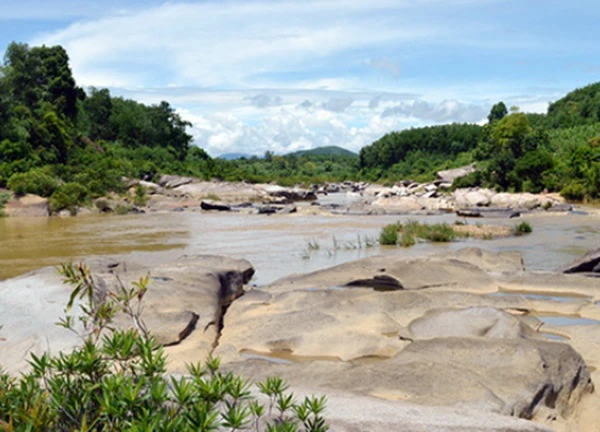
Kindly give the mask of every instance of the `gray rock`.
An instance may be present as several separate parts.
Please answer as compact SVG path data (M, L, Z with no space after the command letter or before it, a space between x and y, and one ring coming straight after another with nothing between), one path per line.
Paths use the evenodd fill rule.
M570 264L562 269L562 273L600 273L600 249L596 249L575 260Z
M463 177L476 171L474 163L469 165L465 166L459 168L441 171L435 174L439 179L445 181L443 182L451 183L458 178Z
M200 206L202 210L211 211L230 211L232 210L232 206L228 204L218 202L210 200L202 200L200 204Z

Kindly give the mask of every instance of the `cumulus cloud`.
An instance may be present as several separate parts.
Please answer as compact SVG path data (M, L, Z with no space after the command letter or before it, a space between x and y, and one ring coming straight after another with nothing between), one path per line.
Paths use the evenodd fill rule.
M326 110L336 112L342 112L351 106L353 102L354 102L352 98L348 97L344 97L340 98L333 98L326 102L321 105Z
M382 114L382 117L400 116L406 116L427 121L435 122L439 123L444 122L480 122L487 114L490 109L486 106L470 104L466 104L456 100L446 100L440 103L432 103L422 100L418 100L408 103L404 103L391 107L385 109Z
M253 105L260 108L263 108L282 105L282 98L279 96L271 96L263 93L250 97L245 98Z

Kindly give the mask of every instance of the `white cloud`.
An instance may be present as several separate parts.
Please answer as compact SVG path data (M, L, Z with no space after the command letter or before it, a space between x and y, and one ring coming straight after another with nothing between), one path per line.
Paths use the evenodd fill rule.
M261 154L268 150L278 153L326 145L339 145L356 151L390 131L408 127L447 122L478 122L485 118L491 105L500 100L521 106L525 110L540 110L553 90L526 91L510 82L502 86L485 79L476 82L461 75L459 82L421 81L413 61L427 56L426 67L436 54L445 55L447 46L460 52L470 47L515 49L540 43L536 38L523 38L519 32L505 34L495 18L478 20L477 15L461 14L462 8L472 8L480 12L483 6L508 0L287 0L172 2L143 6L139 0L130 9L120 9L128 0L114 0L105 12L101 12L102 3L78 2L71 16L85 18L66 27L34 38L32 44L61 44L68 50L76 80L83 86L110 87L113 93L148 103L168 100L193 126L192 131L197 143L213 155L234 152ZM0 11L0 17L27 14L24 7ZM59 0L57 10L65 10L75 0ZM41 9L51 14L50 7L39 2Z

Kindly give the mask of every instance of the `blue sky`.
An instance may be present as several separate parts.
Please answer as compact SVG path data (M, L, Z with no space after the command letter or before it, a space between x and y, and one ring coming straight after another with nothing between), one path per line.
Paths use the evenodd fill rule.
M192 2L135 1L24 0L3 2L0 12L0 45L4 47L13 40L33 44L62 44L68 51L78 85L110 88L113 93L152 104L167 99L193 126L190 131L198 144L214 156L231 151L260 154L269 149L278 153L326 145L339 145L356 151L391 130L457 121L483 122L492 104L501 100L524 111L544 112L549 102L578 87L600 80L600 48L595 37L600 16L600 4L591 0L325 0L200 1Z

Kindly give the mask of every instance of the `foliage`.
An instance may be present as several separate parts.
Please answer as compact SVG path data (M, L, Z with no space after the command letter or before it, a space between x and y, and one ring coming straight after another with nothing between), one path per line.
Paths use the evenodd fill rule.
M508 114L508 111L506 106L503 102L499 102L493 106L488 116L488 120L490 123L501 120Z
M455 231L452 226L446 223L434 224L423 224L416 221L410 221L405 224L398 222L384 226L380 233L380 244L392 245L399 244L404 247L414 246L417 238L434 242L450 242L454 240L459 236L465 235Z
M515 234L518 235L522 235L527 234L532 232L533 230L532 226L527 222L525 221L521 221L515 228Z
M482 128L476 125L462 124L447 125L418 128L387 134L370 146L365 147L359 152L361 173L364 177L374 180L385 175L397 179L409 176L430 175L435 170L454 167L448 165L448 159L462 155L461 163L471 163L470 157L464 154L475 148L479 139ZM410 160L408 164L403 163Z
M379 240L380 245L396 245L398 242L398 232L402 229L402 225L398 222L399 223L390 224L383 227L380 233Z
M586 194L586 189L584 185L576 181L572 181L572 182L566 185L561 191L561 195L566 199L574 201L580 201L584 199Z
M68 313L58 324L80 336L83 345L69 353L32 355L30 362L32 370L17 379L0 372L0 426L1 430L106 431L124 430L133 431L234 431L251 428L256 431L287 431L326 432L329 428L323 416L327 398L310 396L298 403L283 379L272 377L258 384L258 390L269 399L269 412L251 392L251 384L240 376L220 371L220 361L210 357L205 364L188 364L188 375L177 377L166 374L167 358L163 349L149 333L141 316L143 299L149 287L150 276L143 277L129 288L120 282L114 290L103 291L87 267L80 265L61 265L60 273L73 288L67 307L69 313L77 301L82 309L77 319ZM118 312L130 318L132 329L114 329L112 323Z
M79 207L86 203L89 196L89 191L83 186L81 184L70 182L62 185L52 194L49 200L49 209L51 213L57 213L63 210L68 210L73 215L77 213Z
M134 200L133 202L135 206L142 207L146 205L148 200L147 194L146 193L146 189L143 185L139 184L135 186L135 193Z
M4 208L7 203L10 199L10 193L4 192L0 192L0 217L4 217L6 215L4 211Z
M12 190L16 195L21 196L28 194L33 194L48 198L57 189L59 184L57 180L40 169L35 169L24 173L14 173L9 179L7 183L8 188Z
M600 122L600 83L595 83L579 89L574 90L561 99L551 104L548 109L548 124L554 128L564 128L597 123Z

